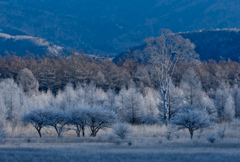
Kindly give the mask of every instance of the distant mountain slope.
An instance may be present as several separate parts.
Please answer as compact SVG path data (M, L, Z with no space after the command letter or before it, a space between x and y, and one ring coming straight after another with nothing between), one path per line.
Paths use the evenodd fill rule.
M174 33L205 29L228 28L240 28L240 1L236 0L153 0L149 1L145 0L40 0L1 0L0 5L0 28L14 29L31 36L43 38L57 45L64 47L78 50L82 49L89 53L98 54L115 54L137 45L141 44L142 39L152 36L159 36L159 28L170 28Z
M13 36L8 34L2 33L0 33L0 55L5 55L7 50L9 54L15 54L19 56L24 56L27 52L28 51L37 55L44 55L47 53L48 53L55 56L62 55L62 54L67 51L62 47L55 45L41 38L34 37L30 36L26 36L22 35L18 36Z
M223 59L227 60L229 58L234 61L239 61L240 53L240 30L236 29L219 29L215 30L202 30L198 31L181 33L177 33L185 38L190 39L196 46L195 51L199 54L201 61L206 60L213 59L217 61ZM116 63L120 60L119 59L123 60L126 58L131 58L136 57L138 56L133 56L133 51L140 49L141 50L145 48L144 44L140 45L133 48L132 48L126 52L124 52L115 57L113 61Z
M202 30L194 32L179 33L185 38L187 38L191 40L196 46L195 50L200 56L201 60L206 60L213 59L219 61L217 60L223 59L227 60L229 58L234 61L239 61L240 53L240 30L236 29L225 29L221 30Z

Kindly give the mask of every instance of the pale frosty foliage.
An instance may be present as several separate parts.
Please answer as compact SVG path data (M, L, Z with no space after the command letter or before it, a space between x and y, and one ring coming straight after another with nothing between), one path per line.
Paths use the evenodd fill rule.
M21 116L28 108L25 95L22 91L14 81L13 79L6 79L1 82L0 83L0 89L1 89L0 93L1 101L2 101L0 105L3 111L2 113L6 112L6 117L7 121L10 121L13 125L13 126L17 124L17 122Z
M180 84L180 88L182 89L183 93L183 98L185 102L191 105L200 106L203 99L202 85L200 79L197 75L194 69L191 68L187 70L187 71L183 76L182 80Z
M77 96L75 90L73 89L73 85L70 83L68 83L65 87L63 93L61 93L61 109L63 110L76 108L77 104L78 100L77 102Z
M215 120L217 117L217 110L214 104L214 100L209 98L205 93L202 99L202 101L200 105L202 109L210 115L211 119L211 120Z
M107 95L106 101L104 103L104 107L106 107L106 108L115 112L117 112L116 97L116 92L115 94L114 90L110 89L111 90L108 90L106 95Z
M78 85L75 91L77 98L78 105L83 106L88 106L92 107L95 106L99 106L103 107L105 103L106 98L107 98L105 93L102 89L96 88L96 85L92 83L88 84L85 83L85 84Z
M229 121L233 120L234 116L235 116L235 112L234 103L233 99L229 91L229 90L224 82L221 82L219 86L216 91L215 98L215 105L218 112L218 117L221 122L224 121Z
M142 94L138 92L136 88L134 87L129 87L129 89L128 90L122 89L119 94L118 99L118 105L120 117L121 122L122 121L126 121L132 124L136 124L141 122L142 117L145 115L145 111L143 109L144 104L144 100Z
M38 96L33 96L27 99L29 107L29 110L31 110L35 108L43 108L48 105L49 106L57 106L56 98L55 98L50 90L48 90L47 93L43 92L40 92L36 95Z
M216 116L217 118L217 111L213 101L204 93L202 89L202 85L200 79L200 77L198 77L196 71L192 68L191 68L187 70L187 71L184 75L180 84L181 91L182 89L184 103L191 104L189 105L194 105L200 108L208 113L212 118L213 120Z
M154 89L150 88L145 88L146 94L144 98L144 104L148 118L149 117L157 118L157 116L159 113L158 107L159 99L157 96L157 92Z
M23 90L28 97L30 97L37 94L38 92L39 84L37 79L35 78L30 70L26 68L24 68L24 69L18 72L17 79L17 83L18 83L20 87L22 87Z
M175 115L179 108L179 106L183 104L183 96L180 90L176 87L175 86L170 78L169 87L169 91L167 97L167 106L168 110L167 113L170 120L174 115ZM163 102L164 100L162 95L160 94L159 94L161 99L158 105L159 112L160 112L159 114L161 118L162 120L163 118L164 106L164 102Z

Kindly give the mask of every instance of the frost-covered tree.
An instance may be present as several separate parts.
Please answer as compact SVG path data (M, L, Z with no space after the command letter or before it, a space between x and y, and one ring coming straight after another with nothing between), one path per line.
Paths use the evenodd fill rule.
M78 93L78 95L80 99L81 96L82 100L81 103L83 104L81 105L86 105L92 107L95 105L98 105L103 107L105 101L106 95L102 90L103 89L98 89L94 83L86 84L87 83L80 85L79 85L77 89L77 91L81 93Z
M150 75L150 79L153 84L158 88L162 96L163 100L163 105L164 113L163 118L165 122L168 118L167 98L169 89L169 83L175 70L177 69L177 64L181 61L188 60L192 60L199 57L194 50L195 46L189 39L184 39L181 35L176 35L169 30L165 29L162 29L161 36L154 38L149 38L144 41L146 46L143 52L143 60L148 64Z
M3 126L4 125L6 121L7 115L7 110L4 103L2 94L0 92L0 124L1 122Z
M183 93L183 98L185 102L186 103L197 106L200 106L203 99L203 95L202 86L200 79L197 75L194 69L190 68L183 76L182 80L180 84L180 88L182 89Z
M6 117L7 121L9 121L14 125L12 126L16 125L17 121L18 121L20 116L23 115L24 112L27 111L28 107L26 101L25 95L23 92L14 81L13 79L6 79L1 82L0 83L0 95L1 93L3 107L5 107L6 111Z
M63 92L58 94L59 100L61 97L61 107L59 107L63 110L72 109L76 107L78 101L77 100L77 96L72 84L70 83L68 83L65 87Z
M208 114L204 111L194 106L187 104L182 107L180 111L176 114L171 121L171 123L177 125L178 127L178 129L188 129L192 140L194 131L199 129L208 127L210 124L209 118Z
M56 101L55 98L50 90L48 90L47 93L43 91L39 92L36 96L32 96L32 97L27 99L29 109L31 110L31 109L36 107L39 108L44 108L46 106L52 106L56 105Z
M44 109L34 109L36 110L32 110L28 113L23 116L22 121L26 123L32 124L37 131L39 135L40 139L41 137L41 129L44 128L42 127L46 125L46 114Z
M118 102L121 104L122 108L119 113L120 113L120 119L125 122L128 122L132 124L139 124L144 116L144 109L143 111L144 105L144 100L142 94L137 91L137 89L133 86L132 86L127 90L120 91L119 98L120 101Z
M95 106L91 108L88 109L90 110L88 114L88 125L90 128L91 132L91 136L95 137L100 129L110 128L116 121L117 120L117 116L113 111L104 109L105 108Z
M215 105L218 113L218 117L220 122L227 121L231 121L234 117L235 116L234 103L233 99L226 84L223 82L222 81L216 91L215 98Z
M200 77L198 77L194 69L192 68L191 68L187 70L187 71L184 75L180 84L180 87L182 91L183 95L182 94L183 98L184 103L185 103L196 106L200 108L206 112L213 117L216 116L216 109L214 104L212 100L204 93L202 89L202 85L200 79Z
M52 107L54 107L58 106L57 103L56 99L52 92L53 91L48 90L47 92L43 94L45 97L48 104L45 104L50 106Z
M36 78L35 78L30 70L26 68L24 68L24 69L18 72L17 79L17 83L18 83L20 87L22 87L24 92L25 92L28 97L30 97L37 94L38 92L39 84Z
M45 124L46 126L50 126L54 127L55 131L56 130L58 137L59 138L60 138L63 131L64 126L69 123L69 117L68 113L63 111L63 110L52 107L45 107Z
M146 112L148 116L157 116L158 112L158 103L159 103L158 99L159 99L157 95L158 95L156 91L154 89L150 88L145 88L145 90L146 92L147 90L146 95L144 98L144 105L146 109Z
M168 116L170 120L174 115L175 115L178 110L179 106L183 104L183 98L181 93L179 89L175 87L175 85L173 84L171 79L170 79L168 92L167 101L167 105L166 105L168 109ZM162 119L164 118L162 118L163 116L164 108L163 95L162 97L159 93L161 100L158 105L158 107L160 114L159 114Z
M116 92L115 94L114 90L110 89L107 91L107 95L106 93L107 97L106 100L104 104L104 107L109 108L107 109L112 110L116 112L117 112L116 97Z
M237 84L235 84L232 89L232 97L234 102L235 110L235 117L238 118L240 117L240 89Z
M85 127L87 126L89 119L90 110L86 108L80 107L81 108L74 109L70 111L70 119L69 117L70 121L68 122L75 126L74 130L76 131L77 135L77 137L81 137L80 136L81 131L82 133L83 138L85 135Z
M207 95L204 95L202 99L202 101L200 105L200 106L202 109L203 110L209 114L212 120L216 118L217 116L217 110L214 104L214 100L209 98Z

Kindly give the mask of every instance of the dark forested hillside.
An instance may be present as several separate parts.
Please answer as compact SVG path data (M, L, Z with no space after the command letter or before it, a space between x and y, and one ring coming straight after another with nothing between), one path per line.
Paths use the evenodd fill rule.
M186 39L190 39L195 45L195 51L199 54L200 58L203 62L205 60L207 61L211 59L218 61L223 59L226 60L230 59L234 61L239 61L240 53L240 30L234 29L225 29L221 30L203 30L191 32L179 33L178 34L182 36L182 37ZM138 58L138 56L136 52L133 56L134 51L140 50L140 51L144 49L145 46L144 43L142 45L138 46L135 47L122 53L115 57L113 61L116 63L121 59L121 60L125 60L127 58Z
M149 1L145 0L100 0L73 0L69 1L65 0L43 0L39 1L31 0L2 0L0 4L0 29L9 29L4 33L13 34L19 33L42 38L57 45L78 50L82 49L91 54L117 54L129 48L140 44L143 39L152 36L159 36L159 28L167 28L176 33L204 29L229 28L240 28L240 19L239 14L240 2L235 0L198 0L194 1L188 0L153 0Z
M216 60L224 59L226 60L229 58L235 61L239 61L240 53L240 30L203 30L195 32L180 33L180 35L191 40L196 46L195 50L200 56L202 61L203 60L207 60L211 59Z

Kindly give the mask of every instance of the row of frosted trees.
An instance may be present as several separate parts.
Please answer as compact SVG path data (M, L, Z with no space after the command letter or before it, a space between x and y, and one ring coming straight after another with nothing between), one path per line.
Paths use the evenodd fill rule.
M16 81L12 79L5 79L0 82L0 93L1 123L10 123L13 127L23 122L30 123L40 132L41 128L45 126L53 126L59 137L64 129L74 129L79 137L80 132L84 132L85 127L89 127L92 136L95 136L99 129L109 127L116 122L126 122L132 124L156 124L162 122L163 114L163 100L161 95L158 91L151 88L137 88L133 82L124 87L117 93L113 90L104 91L93 83L87 84L80 84L75 87L70 83L65 86L64 90L60 91L55 95L50 91L44 92L38 92L38 82L29 69L23 69L18 73ZM179 86L177 88L171 80L167 99L167 105L168 109L169 123L173 123L179 126L183 125L190 131L191 136L193 131L209 125L210 122L230 122L235 118L240 118L240 89L237 84L230 88L227 83L221 82L216 90L209 95L203 91L201 82L194 69L190 68L183 76ZM76 120L83 122L83 118L85 123L84 126L80 123ZM199 124L195 124L196 128L190 125L195 122ZM189 126L186 127L186 121Z

